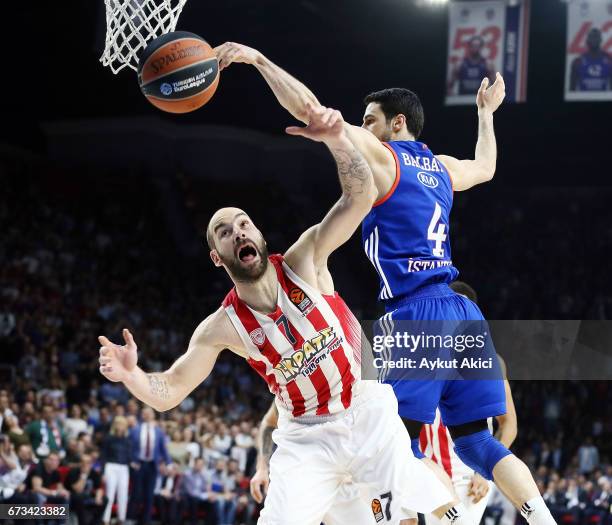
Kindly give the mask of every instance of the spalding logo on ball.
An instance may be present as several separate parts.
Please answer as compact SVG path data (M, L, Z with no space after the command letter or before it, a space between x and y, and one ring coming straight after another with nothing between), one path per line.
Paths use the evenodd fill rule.
M145 50L139 60L138 79L141 90L147 99L155 106L167 112L176 113L186 113L196 110L208 102L216 91L219 80L219 72L218 61L211 46L199 36L188 32L179 31L168 33L152 41Z

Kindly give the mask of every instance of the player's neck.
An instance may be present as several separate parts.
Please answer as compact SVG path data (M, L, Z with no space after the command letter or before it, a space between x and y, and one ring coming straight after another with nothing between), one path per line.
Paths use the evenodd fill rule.
M391 141L415 141L415 137L411 134L405 129L404 129L400 131L391 135Z
M252 283L240 282L236 282L236 291L239 298L250 307L259 312L266 314L274 312L277 306L278 290L278 280L273 263L269 263L265 272L260 279Z

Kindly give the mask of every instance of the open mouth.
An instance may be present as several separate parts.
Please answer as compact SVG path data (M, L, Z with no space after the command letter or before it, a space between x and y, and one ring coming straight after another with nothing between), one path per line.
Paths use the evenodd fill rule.
M251 243L243 245L238 252L238 258L243 262L247 263L253 261L257 256L257 250Z

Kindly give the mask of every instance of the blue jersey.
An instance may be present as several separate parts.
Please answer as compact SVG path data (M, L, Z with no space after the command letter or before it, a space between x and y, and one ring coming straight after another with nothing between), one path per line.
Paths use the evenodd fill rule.
M362 238L364 250L380 276L380 290L379 299L390 302L411 294L423 286L435 283L450 283L456 279L458 272L452 265L449 230L449 218L453 196L452 184L448 172L423 143L411 141L396 141L383 144L393 152L396 163L396 176L393 186L387 195L375 203L362 225Z
M489 72L486 61L483 57L476 61L466 58L460 65L458 77L459 77L459 85L458 94L465 95L476 94L484 77L488 77Z
M602 52L599 56L593 56L586 54L582 55L579 60L578 75L580 80L579 85L579 90L584 91L605 91L611 89L610 83L612 75L612 59L606 54Z

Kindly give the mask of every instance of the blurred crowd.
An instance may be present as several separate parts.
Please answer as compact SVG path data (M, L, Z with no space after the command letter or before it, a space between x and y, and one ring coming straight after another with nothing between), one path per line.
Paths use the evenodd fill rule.
M147 525L152 519L168 525L185 522L223 525L254 523L259 509L247 491L255 467L257 424L272 399L263 383L238 357L222 354L212 375L177 408L161 416L135 402L123 386L107 382L97 373L98 334L117 340L123 326L131 329L141 352L141 366L148 371L161 371L183 351L196 324L221 301L229 281L207 263L204 249L196 260L179 256L157 193L142 175L96 177L85 182L78 175L13 166L0 174L3 191L0 197L0 317L0 501L69 503L80 524L133 520ZM612 389L608 382L514 382L513 387L519 418L519 437L514 449L531 466L553 513L561 523L611 525ZM541 244L525 245L517 232L529 229L539 201L534 196L523 211L508 211L498 233L481 223L483 239L504 235L499 254L472 254L465 244L469 222L458 224L455 256L468 277L486 268L488 283L474 283L495 314L509 318L513 302L518 303L527 287L509 274L524 275L514 266L529 263L529 282L535 283L515 317L555 316L604 318L609 315L610 298L601 286L593 296L571 294L571 276L560 271L552 277L562 292L553 308L552 291L541 294L535 291L547 281L550 255L546 254L544 270L537 270ZM347 246L349 272L341 272L338 286L359 314L375 316L370 298L343 285L360 272L373 273L355 244ZM577 243L567 225L578 222L570 207L566 222L545 221L546 239L558 246L579 253L586 241ZM297 221L268 236L268 243L280 250L302 223ZM273 220L251 197L251 213ZM507 261L510 251L515 257L501 274L496 259ZM599 273L573 268L591 282ZM275 202L291 202L288 196L274 193ZM611 236L609 224L598 244ZM500 302L487 299L498 289ZM576 235L589 228L580 222ZM353 257L361 257L360 265L352 264ZM459 204L458 217L467 216ZM588 209L586 197L578 205Z

